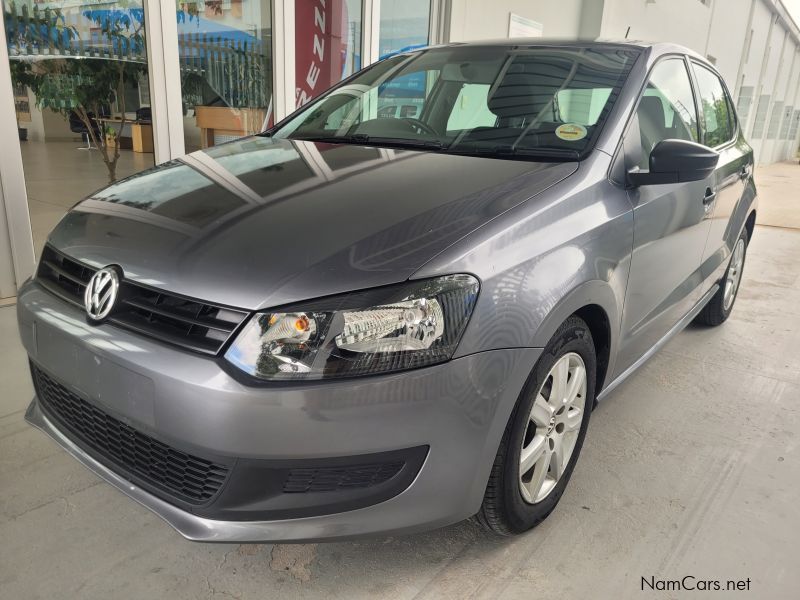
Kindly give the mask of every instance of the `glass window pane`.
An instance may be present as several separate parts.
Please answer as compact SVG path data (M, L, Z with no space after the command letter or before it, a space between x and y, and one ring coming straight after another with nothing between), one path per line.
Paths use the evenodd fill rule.
M490 88L490 84L465 84L461 89L452 110L447 123L447 131L471 129L478 127L493 127L498 117L488 109L488 95Z
M178 36L184 121L184 143L188 152L261 131L270 113L272 98L272 51L271 46L272 26L271 3L267 0L227 0L216 2L180 2L177 6Z
M301 106L333 85L361 69L361 25L362 21L361 0L295 0L295 55L296 67L295 78L297 107Z
M604 107L613 89L608 88L574 89L566 88L559 91L556 95L556 101L559 120L566 123L576 123L586 126L592 126L596 124Z
M379 55L381 59L396 53L425 46L429 43L429 33L431 4L430 0L380 0Z
M336 87L321 101L299 112L273 135L279 138L287 137L328 142L394 144L405 146L438 147L440 151L507 157L509 153L574 159L590 148L600 131L638 54L636 49L519 48L499 46L458 46L435 48L391 57L358 74L346 83ZM584 116L589 125L563 121L558 109L558 92L570 84L568 89L596 91L584 98ZM564 97L565 108L570 111L571 99Z
M710 147L716 147L732 139L734 129L729 108L729 101L726 96L723 86L717 75L702 66L693 64L696 79L704 118L704 143Z
M3 1L4 20L16 105L24 169L35 248L38 255L49 232L71 206L95 190L154 164L144 13L141 0L97 2L72 0L34 1Z
M691 141L698 141L697 117L692 89L684 61L680 59L669 59L656 64L637 110L637 115L642 145L642 159L641 168L648 168L650 152L657 143L666 139L681 139Z
M382 84L378 89L378 117L387 118L419 118L424 107L427 95L430 90L427 84L429 75L435 78L439 71L419 71L398 77L390 82Z

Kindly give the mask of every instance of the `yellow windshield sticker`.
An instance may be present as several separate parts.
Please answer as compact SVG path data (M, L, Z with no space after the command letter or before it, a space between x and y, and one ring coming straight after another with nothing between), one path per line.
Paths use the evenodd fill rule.
M564 124L555 129L555 133L558 138L567 141L577 141L585 138L587 134L587 130L584 126L577 124Z

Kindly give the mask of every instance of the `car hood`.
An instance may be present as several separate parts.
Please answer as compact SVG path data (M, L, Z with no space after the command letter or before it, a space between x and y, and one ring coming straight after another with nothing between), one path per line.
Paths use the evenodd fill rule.
M572 174L578 163L532 162L490 159L425 152L251 137L194 153L122 180L78 203L63 219L48 239L55 248L92 266L119 265L128 279L210 302L251 309L257 309L321 296L404 281L428 260L488 221Z

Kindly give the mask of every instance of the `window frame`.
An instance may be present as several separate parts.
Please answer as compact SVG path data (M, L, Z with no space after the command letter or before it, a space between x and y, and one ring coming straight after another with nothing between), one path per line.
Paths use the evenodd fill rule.
M683 54L672 54L661 57L653 66L650 70L640 93L639 100L633 113L634 117L652 76L653 72L661 63L671 59L675 60L678 59L683 62L692 95L696 121L697 125L697 133L698 141L695 143L700 143L704 133L701 122L701 108L698 91L687 55Z
M627 158L631 151L630 146L626 147L626 142L636 119L636 115L647 87L651 80L653 72L659 65L668 60L681 60L687 73L694 102L695 115L697 119L698 133L698 140L702 131L699 119L700 108L698 102L697 88L694 79L689 59L686 54L678 52L671 52L660 55L648 69L637 93L636 101L629 113L624 127L608 170L607 178L612 183L627 189L629 186L627 178ZM643 153L640 136L636 135L634 141L639 152ZM622 168L622 181L618 180L620 164ZM638 129L638 122L635 127Z
M736 144L740 135L740 127L738 115L729 90L725 81L721 74L710 63L705 63L692 57L687 57L690 69L690 75L692 83L695 88L695 100L697 107L698 116L703 118L697 122L702 133L701 138L701 143L707 147L717 151L722 150ZM728 106L729 122L731 125L731 137L725 141L713 147L706 144L706 127L705 114L702 110L698 100L700 97L700 87L694 70L696 67L706 69L719 80Z
M441 46L431 46L399 53L367 66L334 85L268 128L264 128L258 135L269 137L274 135L289 124L302 111L309 111L341 88L351 84L356 79L386 61L398 59L398 64L393 68L398 70L403 68L418 55L441 48ZM617 106L618 99L629 83L631 74L638 62L646 56L646 51L639 46L624 44L607 43L602 46L626 51L631 54L631 62L626 72L620 75L621 79L614 84L619 86L614 102L610 107L604 106L598 119L598 125L590 137L587 145L574 160L580 162L586 160L597 148L597 144L609 122L609 117ZM531 51L561 46L546 44L533 44L520 46L511 43L498 45L507 50L511 57ZM428 98L434 98L441 88L441 80L430 90ZM424 120L427 114L427 108L422 111L418 118ZM683 57L678 53L672 53L676 56ZM475 43L480 46L480 41ZM494 45L490 42L486 45Z

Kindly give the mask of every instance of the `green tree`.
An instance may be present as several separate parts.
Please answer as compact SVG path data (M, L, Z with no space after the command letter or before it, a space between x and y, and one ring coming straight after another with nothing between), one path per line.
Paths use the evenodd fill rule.
M10 60L10 67L13 88L31 88L35 95L36 91L37 79L34 75L30 63L19 60ZM19 120L17 114L17 126L19 130Z
M73 111L80 119L87 130L90 139L99 149L111 182L116 181L116 169L120 153L119 143L110 146L105 143L104 130L97 125L93 118L100 116L105 108L114 106L122 117L117 130L122 131L126 124L126 86L137 85L146 68L143 10L134 8L86 10L81 15L92 22L99 31L99 42L91 47L82 42L76 47L72 42L81 36L76 27L68 26L60 10L48 8L40 12L35 6L32 14L27 13L24 6L21 18L16 7L12 1L5 10L6 31L10 43L35 60L32 65L12 56L12 70L16 69L25 83L35 93L37 107L51 109L68 119Z
M68 119L72 111L80 118L87 130L90 138L99 149L107 169L110 183L116 182L116 169L120 153L119 142L111 147L105 143L104 132L92 119L102 114L104 107L115 105L121 116L119 131L123 130L127 122L126 114L125 86L131 83L137 84L139 79L146 71L146 65L138 62L94 58L84 59L68 59L44 62L37 65L35 90L38 107L50 109L61 114Z

